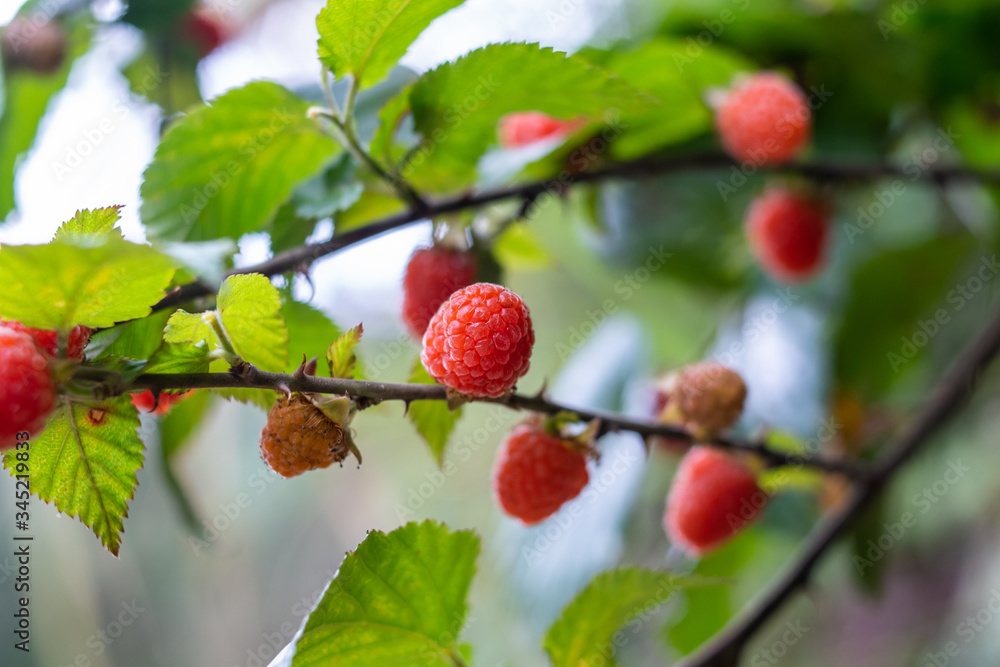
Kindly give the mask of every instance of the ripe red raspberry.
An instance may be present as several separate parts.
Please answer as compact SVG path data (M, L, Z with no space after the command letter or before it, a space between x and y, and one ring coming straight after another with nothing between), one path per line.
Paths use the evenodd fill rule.
M794 158L808 141L811 130L811 114L806 97L795 84L783 76L773 72L761 72L737 83L728 93L716 113L716 126L725 149L735 159L760 165L781 163Z
M11 448L18 442L17 433L27 432L30 438L37 437L43 430L47 419L54 408L56 399L56 388L49 366L49 360L28 334L0 327L0 450Z
M403 310L403 319L411 335L417 340L421 340L431 318L441 305L454 292L475 282L478 268L476 260L472 253L455 251L439 246L417 249L410 259L403 280L404 295Z
M142 412L152 413L157 416L164 416L171 410L174 405L190 395L195 390L191 390L180 393L161 393L157 402L152 391L148 389L140 393L135 393L131 395L131 401L136 408Z
M580 128L585 121L581 119L573 120L563 120L552 117L542 112L531 111L513 113L506 115L500 121L498 129L500 146L507 148L517 148L560 135L567 135Z
M297 393L279 399L269 412L267 423L261 434L260 449L263 458L270 468L283 477L290 478L312 469L325 468L346 458L348 454L353 452L360 462L360 456L355 449L348 433L304 395Z
M14 18L4 29L0 43L5 64L11 70L22 69L45 75L50 74L59 69L64 61L67 48L67 41L63 29L55 22L42 20L43 16Z
M784 188L772 187L752 203L746 214L746 231L751 249L766 272L778 280L791 283L804 281L815 275L822 267L828 235L829 210L825 203Z
M429 374L446 386L466 395L476 397L498 397L514 387L518 379L527 372L534 336L529 310L518 295L498 285L487 283L477 283L453 293L432 318L424 335L421 361Z
M200 58L204 58L228 40L228 36L224 27L216 17L196 10L185 15L180 24L181 37L194 46Z
M715 361L704 361L686 367L678 375L671 394L671 401L680 418L688 427L705 435L709 435L727 428L733 424L741 415L747 392L746 386L739 374Z
M681 460L668 496L664 520L665 529L671 541L681 546L694 555L703 555L719 546L735 535L758 516L768 500L767 494L759 487L754 477L748 469L726 453L710 447L696 445Z
M530 525L539 522L556 512L563 504L579 495L589 480L585 454L570 442L548 433L540 424L528 422L516 426L501 446L495 466L493 484L497 499L504 512Z
M25 326L19 322L8 320L0 320L0 327L18 331L30 335L41 349L54 358L58 356L58 335L56 331L35 329ZM92 331L88 328L77 324L69 333L67 344L67 358L74 359L82 359L84 355L84 349L89 341Z

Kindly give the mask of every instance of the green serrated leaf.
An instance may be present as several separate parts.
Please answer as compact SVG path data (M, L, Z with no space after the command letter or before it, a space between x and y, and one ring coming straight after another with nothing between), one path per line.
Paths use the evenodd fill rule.
M34 328L67 330L78 323L93 328L109 327L118 322L145 317L151 313L151 307L163 297L175 271L173 261L147 246L130 243L116 236L68 236L46 245L4 246L0 249L0 281L4 286L0 299L0 318L16 320Z
M124 520L128 512L128 501L132 499L137 484L136 471L143 466L144 446L137 433L139 422L138 413L127 395L96 405L83 405L64 401L58 406L44 432L31 440L29 467L31 492L44 501L52 503L62 513L79 519L88 526L112 554L119 555ZM9 450L3 457L4 468L17 474L17 450Z
M431 450L432 455L439 466L443 464L444 455L448 440L462 414L462 408L451 411L445 401L414 401L408 406L407 415L420 435L424 438ZM424 368L419 359L416 359L408 382L419 384L437 384Z
M428 188L453 190L475 182L477 161L495 140L497 123L505 114L517 111L535 110L566 119L584 116L599 118L606 114L633 112L655 106L656 100L631 86L622 79L583 60L535 44L505 43L486 46L426 73L414 84L409 97L416 130L424 136L422 143L402 170L402 176Z
M151 237L168 240L203 240L226 237L236 239L244 234L265 228L296 186L334 158L340 151L338 144L321 130L320 125L305 115L309 104L281 86L266 82L254 82L220 96L209 106L197 110L181 120L166 134L145 174L141 190L143 200L141 215Z
M299 365L303 356L308 359L325 357L329 349L330 342L336 340L342 333L338 327L322 312L312 306L296 301L286 294L281 311L289 332L289 362L285 370L292 373Z
M411 44L433 19L459 4L462 0L330 0L317 17L317 25L320 35L318 46L320 60L339 78L353 74L357 86L365 88L380 82L403 55Z
M115 355L139 359L148 359L161 345L164 328L171 314L169 310L163 310L144 318L139 319L108 329L94 333L87 349L87 358L90 359L100 355Z
M355 349L363 333L363 324L359 325L343 333L329 346L326 356L331 377L336 378L355 379L358 371Z
M85 209L77 211L73 218L65 222L57 229L54 239L59 240L75 234L109 234L115 229L115 225L120 218L121 205L97 209ZM121 236L120 229L116 235Z
M576 667L599 664L611 667L617 665L611 652L613 634L632 618L667 601L676 593L686 587L706 584L702 579L679 577L666 572L630 567L598 574L588 585L564 610L560 617L546 635L545 648L552 660L553 667Z
M346 557L338 573L306 621L301 634L296 641L292 667L318 667L332 665L347 667L378 667L416 663L430 667L455 667L458 653L457 639L467 614L467 597L479 549L479 539L470 531L451 531L443 524L427 521L422 523L411 523L388 534L372 530L354 553Z
M220 351L224 348L212 324L212 320L218 316L214 311L197 314L192 314L182 310L178 310L170 316L163 334L163 339L166 343L204 345L209 353Z
M278 291L267 277L260 274L231 275L223 284L217 297L217 307L222 323L236 353L244 360L264 370L279 372L288 365L288 331L281 314L281 299Z

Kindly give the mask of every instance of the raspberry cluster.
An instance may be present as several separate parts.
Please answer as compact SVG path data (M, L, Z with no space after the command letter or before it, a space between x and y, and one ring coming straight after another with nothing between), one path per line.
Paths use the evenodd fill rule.
M536 420L520 424L509 434L501 446L494 468L493 486L498 503L505 513L529 525L541 521L556 512L563 504L579 495L589 481L585 454L577 444L550 433Z
M412 255L405 272L403 282L404 293L403 310L403 318L409 332L417 340L421 340L433 315L452 293L475 282L478 266L475 257L472 253L453 250L440 246L419 249Z
M563 120L552 117L542 112L531 111L513 113L506 115L500 120L498 131L500 146L507 148L515 148L525 146L546 139L570 134L581 126L585 122L581 119L573 120Z
M782 187L772 187L753 202L746 214L745 227L751 249L766 272L778 280L790 283L802 282L812 277L821 269L828 240L829 210L825 203L811 196Z
M734 457L711 447L695 446L685 455L679 465L668 496L664 518L664 526L672 542L681 546L693 555L701 556L717 548L737 534L758 516L768 501L766 493L759 487L753 474Z
M446 386L462 394L473 397L499 397L513 388L519 378L527 372L534 336L529 310L517 294L501 286L489 283L476 283L453 293L432 318L424 334L421 361L430 375Z
M0 450L14 447L17 442L19 433L27 433L30 439L41 432L56 403L56 387L49 364L50 358L35 342L29 334L6 327L0 327Z
M761 72L737 82L727 94L716 112L715 120L718 133L725 149L735 159L757 165L778 164L794 158L808 142L811 131L811 114L807 98L796 85L782 75L772 72Z

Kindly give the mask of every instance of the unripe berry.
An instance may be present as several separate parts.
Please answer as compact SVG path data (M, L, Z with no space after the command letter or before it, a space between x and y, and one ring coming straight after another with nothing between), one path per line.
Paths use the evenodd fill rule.
M510 113L501 119L498 129L500 145L505 148L516 148L561 135L567 135L580 128L585 121L581 119L573 120L563 120L552 117L544 113L536 111Z
M353 443L346 421L334 418L323 409L341 401L347 403L347 397L335 398L326 397L315 399L310 395L295 393L277 400L269 412L266 425L262 432L260 444L261 455L270 468L283 477L290 478L310 470L328 467L334 463L343 461L352 452L360 464L361 456Z
M745 223L747 236L751 249L764 270L777 280L790 283L802 282L814 276L822 267L828 238L829 210L825 203L805 195L780 187L772 187L754 201L747 210Z
M403 318L409 332L417 341L422 339L431 318L452 293L475 282L478 268L475 256L469 252L462 252L439 246L417 249L410 259L403 280L404 297L403 306Z
M489 283L477 283L454 292L432 318L424 335L421 361L428 373L442 384L464 395L475 397L499 397L511 389L528 370L534 334L528 308L517 294L501 286Z
M39 348L28 334L0 327L0 450L11 448L18 442L38 436L42 431L48 418L55 406L56 390L49 364L49 358ZM27 433L26 437L17 438L20 433Z
M795 84L783 76L773 72L761 72L736 83L726 95L716 112L716 126L724 148L733 158L759 165L782 163L795 157L809 140L811 129L811 114L806 97Z
M38 329L27 327L19 322L10 320L0 320L0 327L25 333L32 337L36 344L40 348L50 356L54 358L58 357L58 335L56 331ZM83 359L84 351L92 333L90 329L81 325L77 325L70 330L67 343L66 357L70 359Z
M589 480L585 454L578 445L549 433L538 422L527 422L516 426L501 445L494 469L493 486L498 503L506 514L520 519L527 525L536 523L555 513L563 504L579 495Z
M24 69L40 74L51 74L60 68L66 55L67 41L63 29L55 22L45 20L39 15L31 18L21 17L13 19L3 30L1 45L5 65L9 70Z
M671 541L697 557L703 555L723 544L756 518L767 503L768 497L749 470L730 455L711 447L695 446L681 460L668 496L663 525Z

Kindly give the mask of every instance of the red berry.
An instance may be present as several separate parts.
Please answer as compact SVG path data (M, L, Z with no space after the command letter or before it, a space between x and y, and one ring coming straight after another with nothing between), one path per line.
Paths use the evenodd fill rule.
M563 120L554 118L542 112L530 111L507 114L500 121L498 130L500 146L507 148L513 148L525 146L542 140L562 135L568 135L580 127L585 121L581 119L573 120Z
M190 11L182 20L180 28L182 37L194 46L201 59L208 55L224 43L227 39L226 31L220 22L212 16L196 11Z
M806 97L795 84L783 76L772 72L761 72L737 83L728 93L716 113L716 126L725 149L735 159L760 165L781 163L794 158L809 140L811 128L811 114Z
M25 326L19 322L8 320L0 320L0 327L18 331L30 335L41 349L54 358L58 356L58 336L57 331L36 329ZM86 327L77 325L70 331L67 342L67 359L82 359L84 355L84 350L90 338L92 331Z
M724 543L757 517L769 498L760 488L751 472L734 458L719 450L704 446L695 446L681 460L668 496L664 520L664 525L670 540L695 555L703 555Z
M556 512L563 504L579 495L589 480L585 455L566 441L548 433L539 424L525 423L515 427L501 446L495 466L493 484L497 499L504 512L530 525L539 522Z
M752 203L746 214L746 230L751 248L764 270L775 278L785 282L801 282L814 276L822 266L827 242L829 211L824 203L804 195L782 188L773 187L769 189Z
M738 419L742 412L747 393L746 385L738 373L714 361L705 361L685 367L677 376L671 395L671 401L682 421L687 424L709 434L728 428Z
M11 70L21 69L32 71L39 74L50 74L59 69L64 61L67 48L67 41L63 29L56 23L44 20L44 16L38 15L30 18L22 17L13 19L3 30L1 46L5 64Z
M180 393L160 393L158 403L152 391L148 389L140 393L135 393L131 395L131 400L133 404L138 410L143 412L152 413L157 416L163 416L167 414L174 405L190 395L195 390L191 390Z
M260 444L261 455L271 469L286 478L297 476L309 470L329 467L332 463L342 461L352 451L349 439L342 428L302 394L296 393L276 401L269 413L267 423L262 432Z
M468 252L459 252L435 245L434 247L417 249L410 260L403 279L404 296L403 309L403 319L411 335L417 340L421 340L431 318L441 305L454 291L474 283L478 268L474 255Z
M529 310L517 294L498 285L487 283L477 283L453 293L432 318L424 335L421 360L428 373L446 386L466 395L476 397L498 397L514 387L518 379L527 372L534 336Z
M55 385L49 366L49 360L29 335L6 328L0 328L0 450L11 448L18 442L17 434L26 432L29 438L34 438L42 432L48 417L54 408L56 399Z

